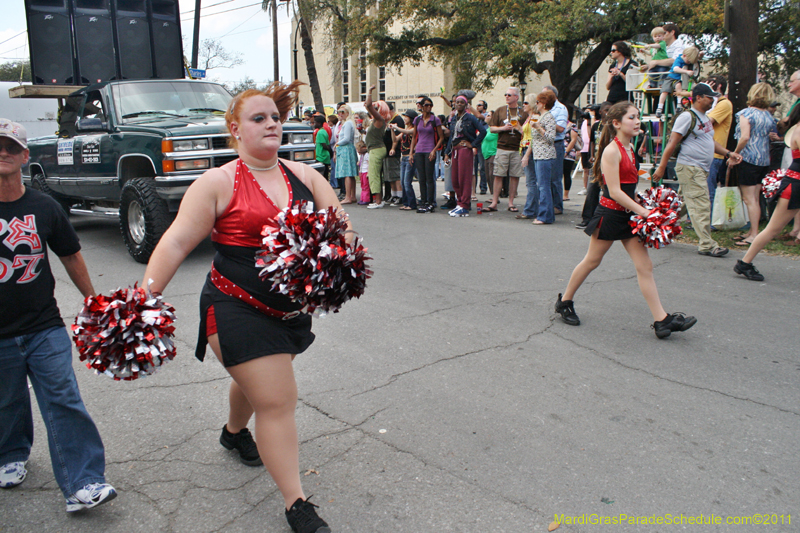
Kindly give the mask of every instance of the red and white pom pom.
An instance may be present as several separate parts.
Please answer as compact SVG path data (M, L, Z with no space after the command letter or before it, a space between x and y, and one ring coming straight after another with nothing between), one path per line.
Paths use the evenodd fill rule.
M787 176L787 169L777 169L767 174L765 178L762 181L762 192L765 198L769 200L773 198L779 189L783 178Z
M645 218L639 215L632 215L629 223L632 228L632 233L638 236L646 246L657 249L671 243L674 238L682 233L682 229L678 221L679 217L678 213L683 203L682 198L674 191L668 187L658 186L638 193L635 201L651 211Z
M123 289L119 288L110 294L86 298L83 309L76 317L72 328L74 341L79 352L81 361L86 361L87 367L117 380L132 380L152 374L167 360L173 359L176 352L173 340L175 315L173 307L163 301L161 296L149 293L136 285Z
M366 281L372 274L365 263L371 259L358 236L350 245L345 242L346 217L340 216L334 207L314 212L312 204L303 201L294 207L284 209L275 219L276 226L265 225L262 232L262 249L256 255L256 267L261 268L260 277L264 280L272 283L272 289L288 296L293 300L303 305L302 312L323 315L331 311L338 312L342 305L353 297L358 298L364 293Z

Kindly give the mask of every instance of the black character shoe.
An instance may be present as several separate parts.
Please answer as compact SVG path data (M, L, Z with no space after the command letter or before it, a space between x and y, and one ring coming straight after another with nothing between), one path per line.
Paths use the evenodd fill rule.
M682 313L674 313L667 316L664 320L655 322L652 327L655 331L656 336L660 339L668 337L674 331L685 331L689 329L697 323L697 319L691 316L687 316Z
M733 269L736 273L745 276L747 279L755 281L764 281L764 276L756 269L752 263L747 263L739 259Z
M574 309L574 302L571 300L562 301L562 295L560 292L555 307L555 311L561 315L562 319L566 324L576 326L580 325L580 321Z
M227 430L227 425L224 425L220 438L220 442L222 446L229 450L236 449L239 453L241 462L246 465L251 466L259 466L263 464L258 451L257 446L251 434L247 428L242 429L239 433L233 434Z
M447 210L453 209L457 206L457 202L454 198L450 198L444 204L439 207L442 209L449 209Z
M318 516L315 509L319 507L308 500L312 497L310 496L305 501L299 498L295 501L291 508L285 511L286 518L293 532L298 533L331 533L331 530L326 522Z

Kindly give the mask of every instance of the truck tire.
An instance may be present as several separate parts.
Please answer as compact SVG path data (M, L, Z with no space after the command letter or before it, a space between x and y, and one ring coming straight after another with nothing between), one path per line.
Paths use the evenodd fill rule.
M50 189L45 180L44 175L40 173L37 173L31 176L31 184L32 188L41 191L54 199L58 203L69 217L72 203L64 197L55 193Z
M145 178L132 178L126 182L122 189L119 212L121 232L129 253L137 262L146 264L163 234L170 224L170 217L167 205L158 195L151 179Z

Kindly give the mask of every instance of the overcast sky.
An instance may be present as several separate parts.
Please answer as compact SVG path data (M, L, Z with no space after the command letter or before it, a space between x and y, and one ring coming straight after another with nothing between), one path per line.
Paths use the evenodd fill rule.
M219 39L226 49L242 53L243 65L229 69L214 69L208 72L208 79L232 83L239 81L248 76L260 84L272 79L273 61L271 23L268 14L261 10L261 2L253 0L202 0L200 39L211 38ZM24 0L8 0L4 2L3 21L0 21L0 63L29 59L27 28L25 15ZM290 20L285 7L279 7L279 64L281 76L287 82L291 73L291 51L293 47ZM185 56L191 59L191 46L193 35L194 0L182 0L180 4L181 18L181 29L186 47Z

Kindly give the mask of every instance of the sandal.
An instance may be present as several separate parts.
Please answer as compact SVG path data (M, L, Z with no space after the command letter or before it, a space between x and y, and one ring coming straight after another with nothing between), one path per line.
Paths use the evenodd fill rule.
M750 241L745 240L747 239L741 239L734 242L735 247L736 246L743 247L748 247L753 243Z
M517 209L514 205L508 207L508 211L513 212L518 212L518 207Z
M471 198L472 203L473 202L477 202L478 199L477 196L473 195Z
M399 208L399 210L413 210L413 208L404 205Z
M483 208L483 211L490 212L496 212L498 211L496 207L487 206Z

